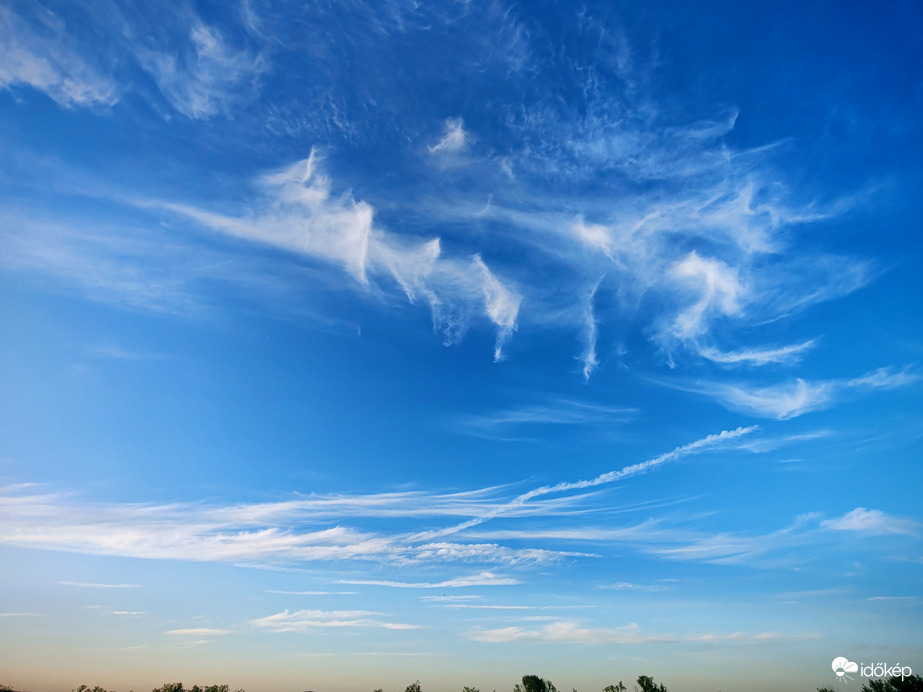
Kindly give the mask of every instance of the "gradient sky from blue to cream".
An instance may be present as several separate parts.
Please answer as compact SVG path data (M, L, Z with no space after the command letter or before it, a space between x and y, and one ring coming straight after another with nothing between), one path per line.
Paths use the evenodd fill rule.
M271 690L401 689L417 678L426 690L508 689L526 672L583 692L648 673L674 690L810 688L834 683L831 659L900 663L921 670L921 335L922 11L912 2L812 4L561 3L239 2L144 8L114 0L87 0L62 6L31 1L0 5L0 557L0 682L19 689L67 691L82 683L138 691L172 680Z

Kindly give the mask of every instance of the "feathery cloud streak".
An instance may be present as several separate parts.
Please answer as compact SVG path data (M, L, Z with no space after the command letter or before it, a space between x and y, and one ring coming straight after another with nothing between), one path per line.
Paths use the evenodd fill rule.
M413 565L448 566L472 563L499 565L512 569L567 559L599 558L597 553L546 548L522 548L483 542L419 543L420 532L378 530L373 534L342 527L309 531L300 528L305 520L290 518L288 528L276 527L248 530L242 526L215 525L203 519L210 513L193 506L94 505L81 507L43 501L41 496L30 496L27 504L5 492L1 504L0 542L11 545L94 554L195 561L265 560L289 563L375 561L398 570ZM598 548L607 545L632 546L644 553L670 560L728 563L770 564L769 555L830 541L830 531L875 535L918 536L919 524L911 520L860 507L840 517L825 519L816 514L799 517L789 526L764 534L728 533L708 534L667 518L602 529L582 522L578 527L507 529L464 533L470 539L486 538L502 541L544 543L557 547L562 542L589 542ZM422 589L456 588L518 584L520 578L487 571L431 582L390 580L340 579L343 584ZM504 514L508 521L526 517L550 519L562 515L546 507L539 511ZM60 585L99 589L139 588L137 584L110 584L61 581ZM444 533L463 533L457 525ZM483 516L475 518L476 525L484 522ZM619 583L612 588L631 588ZM304 592L315 595L327 592Z
M880 390L890 390L918 383L921 378L907 368L897 372L892 368L881 368L856 378L810 382L800 378L793 381L777 385L759 386L737 383L704 382L692 384L685 384L675 380L661 382L668 386L709 396L727 408L758 416L783 420L797 417L809 412L825 408L851 395Z
M255 627L275 632L303 632L315 629L324 628L357 627L370 627L394 630L402 630L417 629L415 625L383 621L370 617L382 614L374 611L325 611L305 609L292 612L285 610L279 613L252 620L250 624Z
M410 301L424 300L431 309L435 327L443 333L448 345L465 333L472 315L479 312L498 328L495 360L502 358L502 347L516 327L521 298L517 291L498 279L477 253L467 261L443 257L439 239L424 241L407 239L376 226L373 207L346 194L334 197L329 179L318 170L319 156L313 150L309 158L262 178L260 182L265 194L265 204L261 211L247 217L229 217L186 205L164 202L147 203L188 217L210 229L237 237L278 247L303 256L341 266L357 282L371 291L382 287L371 284L374 278L386 278L396 282Z
M0 58L0 87L28 86L42 91L64 108L114 105L128 92L135 90L143 96L150 95L133 83L130 65L146 71L155 82L162 95L175 110L190 119L205 119L220 114L231 117L235 107L256 93L260 77L268 67L265 58L242 48L234 48L218 28L204 23L189 8L172 7L158 13L161 26L144 25L144 11L115 2L103 8L81 7L74 16L58 8L44 8L38 3L11 10L0 7L0 45L5 46ZM167 27L186 35L179 47ZM106 36L106 52L99 52L99 35ZM95 62L89 58L93 53L99 53ZM63 17L70 15L70 25Z
M445 123L445 133L442 139L435 145L429 147L429 151L434 154L458 152L464 149L468 143L469 136L464 129L462 119L448 119Z
M340 580L340 583L389 587L396 588L429 589L450 588L462 588L476 586L499 586L514 585L520 583L517 579L494 574L490 572L482 572L482 573L435 582L405 582L385 580Z
M394 565L479 563L484 564L531 565L571 558L593 557L591 553L563 551L553 547L524 547L460 540L452 542L433 540L466 531L494 519L567 516L579 510L587 495L582 491L641 474L666 463L706 451L732 446L756 429L752 427L712 434L643 462L585 480L539 487L505 501L495 488L451 495L418 492L363 496L325 496L265 504L212 507L190 504L151 505L83 504L63 495L35 493L30 487L15 486L0 492L0 543L95 554L198 561L241 561L270 560L296 562L372 560ZM342 525L346 518L399 518L404 522L417 517L429 519L441 516L470 517L443 529L385 529L381 524L374 530Z
M557 621L536 629L527 629L516 626L489 630L471 630L466 635L473 640L493 643L528 642L550 644L573 644L592 645L615 644L639 644L655 642L697 642L730 643L734 642L756 644L774 640L816 638L816 634L791 635L775 632L765 632L753 634L738 632L727 634L712 633L684 635L662 634L646 634L634 623L621 628L588 628L571 621Z
M28 21L8 7L0 7L0 88L27 86L44 92L65 109L73 107L110 106L119 99L119 91L114 81L89 62L71 39L64 21L49 10L35 9ZM20 10L28 10L24 5Z
M473 527L521 508L536 497L576 490L580 490L610 483L644 472L666 462L678 459L722 444L754 431L757 427L753 426L710 435L649 460L628 466L616 471L611 471L600 475L595 478L573 482L564 482L551 486L545 486L523 493L508 503L493 509L484 515L445 529L419 534L417 538L433 538L453 534Z
M426 144L428 158L466 157L463 170L390 188L371 186L375 203L342 193L320 172L317 154L259 179L262 195L251 200L246 216L208 209L200 203L165 200L156 204L219 232L278 247L340 267L371 292L385 291L395 282L411 301L427 304L447 344L459 341L475 318L484 318L497 329L496 360L520 322L577 331L583 345L578 355L584 380L600 370L600 341L620 341L629 335L621 325L640 326L669 365L686 355L735 368L793 364L818 341L813 337L788 344L729 348L725 336L848 293L867 283L873 272L868 261L823 252L788 253L801 227L835 218L862 200L843 197L831 202L793 193L771 161L778 144L736 151L724 140L735 129L737 110L720 108L712 118L683 122L641 88L650 71L624 35L602 42L593 57L574 52L555 73L563 88L581 94L583 115L530 88L531 77L510 65L540 67L557 55L556 47L533 42L513 14L486 18L489 29L506 37L503 50L489 55L483 69L524 97L521 108L490 106L478 129L460 116L440 119L442 138ZM162 18L171 31L141 32L136 26L144 17L115 3L113 18L92 14L98 32L113 36L112 48L147 72L173 108L192 120L234 115L272 72L268 50L281 50L267 29L275 20L249 7L243 36L208 24L187 9ZM392 31L419 28L412 40L427 41L426 28L476 20L477 12L468 7L456 17L440 8L421 8L394 25L393 18L363 6L376 30L366 40L380 49ZM411 212L437 231L428 241L375 222L375 206L380 203ZM61 23L52 12L26 20L4 10L6 33L29 41L36 25ZM67 104L78 101L59 66L53 78L30 80ZM445 255L440 237L447 221L465 232L452 231L453 255ZM323 55L337 43L336 22L311 55ZM29 81L14 64L0 74L7 85ZM473 227L488 227L492 246L503 250L490 256ZM111 103L102 87L86 90L85 102ZM580 30L610 35L605 26L584 16ZM82 62L64 57L53 64L75 69ZM410 122L397 138L416 139ZM19 51L55 54L49 46ZM555 282L546 282L547 268L554 268ZM348 105L335 100L331 105L337 112ZM319 142L335 158L335 147Z
M141 586L137 584L116 584L94 583L67 581L59 581L58 584L66 586L72 586L84 588L115 589L138 588Z
M615 426L623 426L636 419L640 413L638 409L627 407L607 406L571 399L560 399L546 398L535 403L517 406L484 414L459 416L455 421L459 430L471 434L492 437L510 430L541 426L568 426L592 429L610 429Z
M153 77L163 95L176 110L191 119L204 119L221 113L231 115L233 102L242 89L249 86L251 92L265 66L265 59L230 47L218 29L195 20L190 28L187 50L178 57L175 53L146 48L137 49L136 54L140 63Z

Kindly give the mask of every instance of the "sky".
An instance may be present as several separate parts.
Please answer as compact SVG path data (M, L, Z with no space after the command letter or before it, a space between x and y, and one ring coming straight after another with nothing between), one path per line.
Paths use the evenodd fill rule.
M175 680L257 690L398 691L418 679L426 692L509 690L527 672L584 692L647 675L679 691L801 689L837 684L832 659L923 668L923 364L923 41L923 8L918 2L568 2L337 0L135 3L118 0L0 0L0 560L0 683L35 692L67 692L82 684L141 691Z

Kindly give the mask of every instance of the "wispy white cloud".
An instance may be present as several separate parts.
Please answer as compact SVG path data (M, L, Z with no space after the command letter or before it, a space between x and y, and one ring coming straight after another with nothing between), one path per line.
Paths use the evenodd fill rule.
M31 279L39 275L47 286L77 293L83 297L128 308L164 314L200 315L209 303L200 289L213 281L248 285L250 290L269 289L272 281L255 273L252 268L219 251L205 249L178 238L167 238L160 231L128 222L117 228L99 224L96 220L74 215L69 218L50 218L37 211L31 213L2 209L0 213L0 239L5 250L0 255L0 265L3 269Z
M917 524L873 510L858 509L841 518L825 520L819 515L802 516L790 526L758 536L732 532L706 533L670 516L607 526L585 517L665 507L664 501L600 507L597 489L696 454L746 449L751 453L777 448L751 442L755 426L711 434L647 460L587 479L540 486L512 496L506 486L452 494L409 492L374 495L327 495L248 505L213 506L190 503L154 504L87 503L69 495L39 492L35 486L0 487L0 544L92 554L155 559L226 562L283 571L298 571L299 564L323 562L332 565L358 561L376 562L396 572L423 566L441 576L463 564L477 564L487 568L467 575L424 580L388 579L340 579L339 583L426 589L519 584L522 571L562 561L581 561L606 555L609 546L620 545L668 560L755 563L784 549L817 543L820 528L880 533L915 534ZM62 581L63 586L105 589L140 588L136 585ZM562 550L562 542L592 544L591 550ZM451 522L443 528L433 528L433 519L446 518ZM522 521L541 519L540 525L524 526ZM304 594L340 593L314 589ZM489 522L501 524L487 531L482 526ZM399 525L381 520L401 518ZM494 571L501 566L513 574Z
M359 592L353 591L298 591L276 590L271 589L266 591L268 593L287 595L305 595L309 596L324 595L354 595Z
M640 474L668 462L676 460L711 449L715 449L757 430L757 426L749 426L724 431L706 436L695 441L678 447L668 452L640 463L629 465L615 471L606 472L592 479L573 482L565 482L552 486L545 486L528 492L518 498L524 501L541 495L597 486L617 481L632 476Z
M805 432L771 436L765 435L761 437L741 441L740 448L744 449L757 453L763 453L799 443L829 438L833 435L833 431L826 429L819 429Z
M695 341L707 330L707 324L713 321L715 315L724 316L737 314L741 310L740 301L744 289L739 280L737 270L718 260L699 257L698 253L694 251L673 266L672 274L678 281L689 284L695 296L694 304L684 309L675 319L672 328L673 335L682 341Z
M553 96L533 98L503 114L505 140L490 163L466 181L465 192L444 194L426 210L438 220L467 219L481 226L488 223L494 237L521 256L534 257L538 272L518 277L528 307L521 319L553 328L573 330L583 345L605 335L625 336L640 323L670 363L689 354L727 365L769 366L793 364L817 339L802 337L792 345L731 348L741 331L783 318L821 302L848 294L866 284L875 273L867 258L842 256L816 248L794 251L796 228L842 216L859 201L859 195L824 198L814 190L787 184L785 172L777 167L773 157L795 145L791 142L771 142L749 149L734 148L727 139L737 125L737 108L715 107L712 117L684 121L647 91L654 67L637 60L626 39L601 42L590 64L575 56L564 59L564 81L579 97L579 107L566 106ZM598 297L606 309L594 311L589 332L584 296L588 278L606 275ZM598 367L598 353L585 349L578 355L590 371ZM550 269L556 278L553 287L542 284ZM611 28L594 27L600 36L613 35ZM600 74L599 63L610 65L611 73Z
M411 589L452 589L476 586L507 586L522 583L520 573L511 571L561 560L583 560L610 552L601 546L622 546L659 559L759 566L796 563L811 558L802 549L830 545L830 530L880 535L918 535L919 523L861 507L839 518L824 520L820 514L803 515L788 526L767 533L703 532L690 518L677 522L676 518L651 519L619 527L555 526L544 528L503 528L490 531L473 531L454 525L448 533L463 533L468 540L485 537L500 541L525 541L540 547L524 548L494 543L421 543L419 537L428 532L361 534L355 530L339 528L309 532L303 529L219 530L179 504L162 509L150 506L106 507L96 505L77 512L58 501L35 510L35 496L28 506L0 503L0 543L108 555L199 561L229 561L243 555L277 561L298 562L373 560L390 566L398 574L407 567L447 570L470 561L506 567L507 574L488 570L428 581L395 579L337 579L342 584ZM60 582L64 585L100 589L139 588L133 584L101 584L86 582ZM593 543L595 552L563 551L558 547L562 541ZM600 588L653 592L654 587L618 581ZM352 593L339 591L277 592L281 594L322 595ZM485 521L483 514L469 524L477 525ZM299 571L270 565L271 569ZM508 522L517 515L503 514ZM28 522L21 516L30 513Z
M921 382L921 376L912 372L907 368L896 372L891 368L879 368L860 377L849 380L845 383L846 387L862 390L893 389Z
M582 215L578 215L570 228L580 242L589 248L596 250L602 253L610 259L613 259L613 244L615 240L614 234L607 226L600 224L586 223Z
M776 598L792 601L802 599L807 599L814 600L820 598L839 597L844 596L850 593L849 587L833 587L831 588L806 590L802 591L785 592L774 594Z
M473 532L474 536L516 540L538 540L542 538L560 541L584 542L632 547L640 552L670 560L756 564L760 558L775 551L812 542L810 537L789 527L768 534L750 535L726 532L710 533L691 528L687 522L650 520L618 528L582 527L578 529L532 529ZM599 588L628 589L635 585L619 581L615 586L603 586ZM803 522L796 522L795 527L800 527Z
M429 147L429 151L434 154L459 152L465 149L469 143L470 139L470 135L464 130L462 118L451 118L446 120L444 125L445 131L444 136L434 145Z
M0 617L8 618L29 617L47 617L47 614L42 613L28 612L0 612Z
M793 635L775 632L763 632L757 633L735 632L727 634L710 633L677 635L673 634L650 634L643 632L637 624L633 623L620 628L590 628L571 621L557 621L536 629L528 629L516 626L489 630L472 630L467 633L468 638L478 641L495 643L525 642L551 644L579 644L586 645L623 644L627 645L660 642L740 643L763 644L768 641L776 640L816 638L820 635L810 633Z
M492 189L489 208L458 203L451 213L489 221L532 240L526 251L537 253L542 262L553 262L562 278L552 290L533 279L529 284L529 304L545 314L528 313L524 318L559 328L562 322L584 334L586 319L583 284L587 275L607 275L598 295L612 304L606 313L594 315L599 333L626 334L619 324L642 321L670 361L685 352L726 364L758 366L794 363L816 338L776 347L754 347L737 351L724 345L737 329L779 320L817 303L846 295L867 283L874 274L871 264L863 259L819 255L809 258L783 256L787 226L833 217L842 212L835 203L812 213L797 213L785 208L778 191L754 178L752 169L738 175L732 160L725 160L729 168L719 182L700 171L689 172L690 187L677 192L666 182L662 191L649 196L617 187L604 200L591 196L578 199L557 194L553 186L542 198L520 187L503 195ZM576 217L567 211L576 207L587 210Z
M407 562L431 561L435 559L454 562L476 561L500 564L541 563L557 562L567 557L591 557L588 553L530 548L513 548L496 544L439 542L437 543L427 543L413 548L411 557L405 558Z
M445 605L446 608L455 609L486 610L530 610L531 606L513 605L502 605L496 604L492 605L486 604L478 604L457 603Z
M322 628L361 627L382 628L392 630L403 630L418 629L415 625L382 621L370 616L382 615L378 612L358 610L326 611L305 609L292 612L285 610L279 613L252 620L250 624L255 627L266 630L277 632L302 632Z
M260 560L297 562L371 560L395 565L475 563L524 565L551 562L585 555L569 551L482 543L421 541L402 532L364 531L336 524L347 517L400 518L477 515L494 503L490 494L479 493L444 496L417 493L392 495L387 498L337 497L246 507L213 508L190 504L146 505L85 505L58 495L21 494L0 491L0 542L101 555L123 555L143 558L233 562ZM103 588L127 588L134 585L114 585L62 582L67 585ZM558 512L556 505L536 503L528 512ZM409 498L421 505L415 513L403 511ZM275 570L288 568L268 565Z
M253 95L267 66L266 58L244 48L234 48L218 28L205 23L189 10L173 6L160 14L161 23L154 28L140 23L142 15L126 12L116 4L109 4L104 11L89 7L81 8L81 21L76 32L54 11L34 5L21 7L22 14L0 7L0 44L4 45L0 60L0 87L29 86L42 91L64 107L85 106L112 106L125 91L134 90L147 97L142 87L128 79L127 64L135 63L150 74L163 96L179 112L191 119L204 119L218 114L233 115L233 108ZM107 70L91 62L91 56L100 52L92 43L105 35L107 59L121 68L116 76L114 67ZM186 34L182 47L178 50L172 36L164 36L167 27Z
M493 610L510 610L517 611L540 610L563 610L592 609L598 607L595 605L524 605L500 604L482 604L460 603L449 603L443 607L451 609Z
M891 516L879 510L870 510L860 507L838 518L824 520L820 513L810 513L799 516L788 526L763 534L723 532L708 534L698 532L662 531L651 536L644 550L668 559L702 561L729 564L771 565L809 559L808 554L797 550L813 546L818 550L821 546L830 547L830 530L853 532L870 535L896 535L915 536L919 534L920 524L909 519ZM857 549L853 543L851 550Z
M542 397L537 403L525 404L485 414L460 416L456 418L456 423L461 431L488 436L494 436L509 431L531 426L572 426L610 429L615 426L621 426L637 418L640 412L636 408L604 405L572 399Z
M774 152L792 144L775 142L742 151L726 141L739 117L736 108L719 106L710 117L684 121L648 93L652 66L636 58L625 35L581 17L600 38L591 64L576 55L564 58L559 78L580 100L578 109L550 95L531 95L519 108L495 113L501 136L458 189L399 186L398 193L380 186L361 201L320 174L317 154L259 179L260 192L243 203L162 200L156 205L225 234L267 244L342 268L377 298L397 285L411 302L427 304L447 343L458 341L473 322L484 319L497 330L496 359L522 321L576 334L584 379L602 367L597 342L639 328L652 337L658 354L673 364L684 351L720 364L757 367L792 364L817 341L803 336L796 344L734 348L736 330L777 320L822 301L845 295L867 283L875 272L869 260L816 251L790 252L794 227L835 218L860 202L859 194L830 201L789 186L771 160ZM248 3L241 13L248 34L236 34L229 26L209 23L186 6L163 12L163 26L150 31L125 10L86 12L96 34L105 35L117 62L140 64L175 110L193 120L233 114L269 73L268 46L277 44L270 27L277 21ZM86 61L91 51L78 51L56 14L39 10L26 19L4 8L0 28L9 47L0 63L0 85L33 84L65 105L115 102L114 81ZM476 13L493 32L475 63L518 76L533 48L528 29L503 9ZM427 228L475 220L490 228L490 255L479 233L456 232L451 245L435 237L419 238L402 228L385 229L374 215L378 199L409 212ZM461 18L445 8L417 7L409 14L392 8L383 14L363 6L376 36L367 35L369 49L403 26L451 25ZM123 296L190 283L189 272L142 272L133 276L123 263L102 261L100 284L114 285L121 278ZM473 123L455 117L430 124L443 134L426 138L433 161L461 156L479 136ZM45 250L45 264L85 278L96 260L118 256L114 251L79 255L77 246ZM305 51L323 63L336 31L332 30ZM317 99L334 110L346 106L326 92ZM602 274L607 278L586 297L587 285ZM150 296L138 305L152 307L157 302ZM466 18L470 8L455 8Z
M626 582L614 582L616 583L601 585L599 588L605 589L647 592L652 592L665 591L668 587L662 584L638 584Z
M801 536L793 536L788 529L755 536L724 532L712 534L688 533L684 536L680 533L665 536L666 540L659 546L650 545L645 549L649 552L667 559L683 561L711 562L722 564L754 564L768 554L781 548L790 548L796 545L811 542Z
M651 519L639 523L618 527L602 527L590 525L583 525L577 528L541 528L519 529L502 529L467 531L465 535L478 539L505 540L542 540L588 542L644 542L652 539L661 530L661 522Z
M410 517L467 516L477 512L486 503L491 504L503 488L492 487L469 492L449 493L438 493L423 491L388 492L368 494L340 494L297 496L293 499L260 503L232 504L228 506L203 508L202 512L210 521L220 525L260 526L275 522L339 520L345 518L367 517L382 518Z
M618 481L628 477L643 473L661 464L712 448L719 447L723 444L755 430L756 426L751 426L709 435L693 442L676 448L671 451L646 461L624 467L619 470L604 473L592 479L559 483L555 485L539 487L522 494L505 504L494 508L482 515L452 527L418 534L414 538L425 540L460 532L521 508L535 498L546 495L555 494L594 487Z
M741 383L703 382L690 384L677 381L661 382L668 386L709 396L727 408L759 416L783 420L797 417L809 412L825 408L848 396L869 391L893 389L917 383L922 378L906 369L896 372L890 368L881 368L858 378L809 382L800 378L780 384L760 386Z
M765 365L771 363L778 363L789 364L797 362L802 354L816 345L816 340L812 339L805 342L777 348L723 352L710 347L700 349L699 353L707 359L721 364L732 365Z
M475 265L480 269L482 278L482 288L486 311L491 320L498 328L497 340L494 352L494 361L500 360L503 355L503 348L515 329L520 306L522 298L516 291L509 288L496 278L483 261L479 254L474 257Z
M71 586L85 588L119 589L130 588L140 588L140 584L120 584L98 583L94 583L70 581L58 581L58 585Z
M23 5L18 8L24 10L31 9L31 22L16 13L14 5L0 7L0 88L27 86L43 92L63 107L111 106L119 100L119 91L113 79L88 61L85 54L74 45L65 22L51 10Z
M728 408L759 416L783 420L800 416L808 412L827 407L833 400L834 388L827 382L811 383L799 378L793 381L779 385L760 387L741 384L707 383L690 387L691 391L698 391L714 399Z
M822 526L830 529L876 535L889 534L908 534L912 535L918 533L920 525L916 522L904 518L894 517L876 509L869 510L863 507L858 507L840 517L823 521Z
M191 119L205 119L221 113L231 115L230 104L240 100L242 93L252 92L261 74L266 68L265 59L261 56L249 54L245 49L233 49L218 28L197 20L189 27L189 39L185 50L179 54L140 47L135 49L139 62L153 77L163 95L177 111Z
M187 628L185 629L175 629L166 631L165 634L175 636L214 636L231 634L231 630L211 628Z
M474 586L500 586L513 585L521 583L518 579L499 575L489 572L481 572L481 573L459 577L437 582L409 582L386 580L340 580L340 583L362 585L381 586L399 588L432 589L441 588L462 588Z
M591 375L599 365L599 361L597 352L598 326L594 312L593 305L593 301L602 279L592 287L587 297L584 316L585 318L585 349L582 357L583 365L583 372L584 380L588 381Z
M769 532L755 533L727 531L709 532L696 527L696 522L688 518L684 520L650 520L616 528L586 526L575 529L513 529L471 532L471 536L501 540L549 540L626 546L648 555L671 561L689 561L722 564L743 564L755 567L791 566L811 559L821 547L831 548L830 529L849 530L871 534L891 534L918 535L919 524L910 520L891 517L878 510L859 509L840 518L825 521L820 513L811 513L799 516L787 525ZM604 589L654 591L660 586L617 582L599 586Z
M189 504L84 504L73 498L19 486L0 490L0 543L93 554L201 561L252 562L294 562L371 560L394 565L480 563L486 565L533 565L589 557L593 553L566 551L553 547L477 542L468 537L451 542L437 539L458 535L494 519L513 519L532 516L563 516L584 511L578 507L589 498L584 490L640 474L667 462L730 444L753 431L749 427L710 435L649 460L585 480L535 488L506 500L498 487L453 494L411 492L374 495L308 497L272 503L218 507ZM407 531L365 530L343 525L345 519L439 517L463 520L445 528ZM487 583L512 583L515 579L484 571L472 577L430 582L431 588Z
M194 561L234 561L272 558L304 561L373 558L385 559L403 551L393 538L377 536L342 527L296 532L275 527L246 529L242 526L207 520L195 506L164 505L160 506L116 505L89 507L72 506L65 519L62 505L52 496L47 496L24 510L20 504L15 530L10 523L14 506L3 502L0 542L105 555L122 555L155 559L182 559ZM60 582L65 585L104 588L130 588L138 585L115 585Z
M345 193L335 196L329 179L319 171L320 156L313 150L310 157L284 169L262 177L263 204L251 215L234 217L211 212L190 205L159 201L137 202L140 206L161 208L186 217L210 229L236 237L281 248L305 257L340 266L364 289L383 295L388 288L375 282L384 279L397 284L411 303L422 300L430 306L435 327L443 332L447 345L456 341L465 333L473 316L480 314L496 326L498 332L494 359L501 359L503 346L516 328L521 298L514 288L498 278L478 254L468 259L443 258L439 239L415 240L405 238L376 225L372 206Z

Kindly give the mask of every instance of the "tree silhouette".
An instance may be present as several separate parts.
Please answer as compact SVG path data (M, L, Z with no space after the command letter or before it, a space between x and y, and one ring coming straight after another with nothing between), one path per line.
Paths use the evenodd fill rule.
M156 688L151 692L185 692L182 682L175 682L173 683L165 683L161 688ZM81 692L78 688L77 692Z
M522 678L522 685L516 684L514 687L514 692L557 692L557 689L551 681L543 679L536 675L524 675Z
M637 680L637 684L640 688L640 692L667 692L667 691L664 685L655 683L652 677L644 675L641 675Z
M870 680L861 687L861 692L923 692L923 677L913 674L902 678L901 676L893 676L887 679Z
M422 692L422 689L419 680L417 680L406 687L405 692Z

